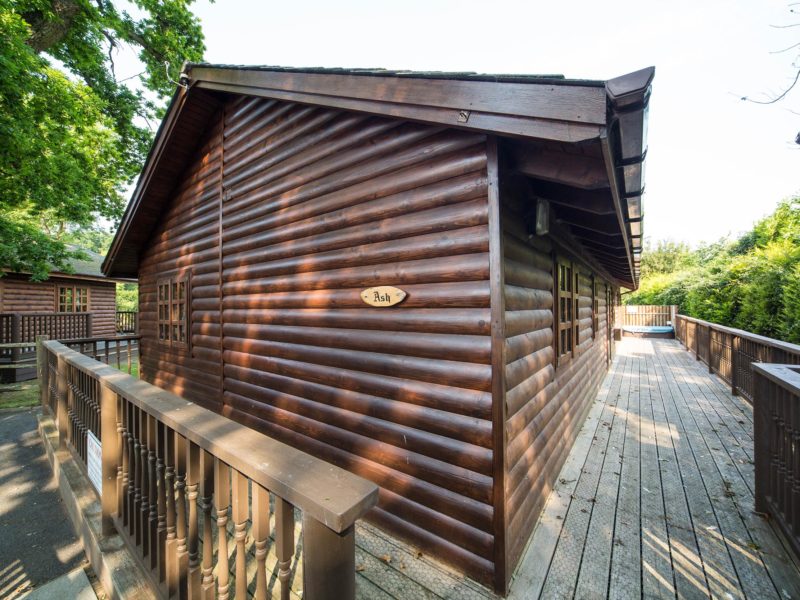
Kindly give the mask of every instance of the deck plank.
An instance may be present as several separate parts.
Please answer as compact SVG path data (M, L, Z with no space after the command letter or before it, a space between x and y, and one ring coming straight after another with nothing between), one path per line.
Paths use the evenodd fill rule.
M708 369L675 341L627 338L618 345L617 356L549 500L512 585L510 598L733 598L800 598L800 568L771 522L753 512L753 456L752 409L743 398L731 395L727 385L708 373Z
M600 477L592 508L586 545L584 549L576 590L575 598L587 598L608 589L611 559L614 541L614 526L619 489L620 475L628 411L628 394L622 395L622 373L616 373L610 378L611 384L607 390L604 400L611 409L614 421L608 424L601 422L600 427L608 427L609 438L604 455Z
M669 394L665 379L654 354L648 358L648 375L654 387L652 399L653 420L656 427L656 440L658 452L659 468L662 483L664 506L670 553L674 574L676 593L680 598L697 599L709 597L709 590L686 496L683 478L678 466L675 444L680 442L680 438L669 423L664 397Z
M641 405L641 476L643 596L655 598L674 598L676 594L664 504L655 420L653 406L655 393L654 384L651 380L647 362L648 352L641 352L639 382Z
M638 363L632 356L625 353L618 353L621 357L625 357L626 366L624 392L628 398L628 403L623 457L621 465L621 476L616 519L608 596L615 599L636 598L641 595L642 573L641 550L640 503L640 430L638 380Z

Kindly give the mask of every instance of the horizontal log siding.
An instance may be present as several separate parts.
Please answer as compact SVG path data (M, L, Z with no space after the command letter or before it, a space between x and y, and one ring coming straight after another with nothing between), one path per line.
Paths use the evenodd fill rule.
M52 312L56 311L55 286L52 280L41 282L34 282L8 274L0 279L0 288L2 288L2 306L0 306L0 312L33 313Z
M506 517L509 572L513 572L538 518L539 514L572 445L592 399L606 371L607 331L604 285L600 295L599 330L592 339L592 299L590 270L579 267L578 304L579 333L575 357L557 370L554 366L553 323L553 266L551 242L545 238L529 239L521 217L504 202L503 211L505 270L506 338L506 491Z
M91 336L116 336L115 322L116 284L112 282L103 282L91 280L53 278L40 282L32 282L27 277L16 274L8 274L0 279L0 312L23 313L54 313L57 309L57 291L59 286L82 287L89 289L89 310L93 314Z
M209 123L207 136L190 167L185 172L140 258L139 277L139 305L141 344L141 376L149 382L191 399L212 410L222 411L219 271L220 153L222 121L221 114ZM206 278L208 288L214 288L209 301L201 310L189 310L190 346L185 349L174 349L157 342L157 283L159 279L179 276L190 273L189 301L196 300L194 281L201 276Z
M377 482L381 487L379 507L371 513L372 520L490 584L493 572L491 374L487 161L485 136L271 100L246 99L225 106L224 149L221 153L215 132L186 176L142 259L140 285L145 378L216 407L224 414ZM151 342L155 335L155 281L177 268L192 267L192 356L160 350ZM374 308L362 303L360 291L375 285L397 285L409 294L403 303L393 308ZM223 158L224 201L222 208L222 314L220 319L220 295L217 194L220 154ZM220 374L224 377L223 394L217 394Z
M380 504L371 518L488 581L492 571L491 499L492 477L486 151L483 136L304 106L258 100L229 109L225 128L223 234L223 325L225 413L246 418L255 427L368 477L382 486ZM359 297L361 289L380 284L400 286L410 294L407 302L390 309L367 307ZM195 278L198 300L214 290L213 274Z
M90 286L89 296L90 310L93 314L92 321L92 330L91 335L95 337L112 336L116 336L116 283L110 283L106 284L94 283Z

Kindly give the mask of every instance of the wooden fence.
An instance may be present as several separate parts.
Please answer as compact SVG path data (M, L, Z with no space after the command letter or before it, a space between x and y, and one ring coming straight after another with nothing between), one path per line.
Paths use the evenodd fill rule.
M789 540L796 555L800 557L800 368L789 365L767 364L753 364L755 386L754 423L755 503L756 511L770 514Z
M689 317L678 315L675 326L676 336L687 348L695 353L697 359L709 366L709 372L715 373L731 386L731 390L734 395L741 394L751 402L754 400L755 388L751 364L759 363L800 364L800 346L732 328Z
M134 334L138 332L138 313L135 311L116 311L115 316L115 320L116 332L120 334Z
M377 485L81 354L57 342L41 340L38 353L43 406L56 417L60 447L71 450L79 464L89 469L89 457L99 439L101 460L100 498L104 533L119 532L130 547L160 597L205 598L247 597L249 586L257 600L266 599L272 566L266 567L270 543L274 552L282 599L289 599L295 542L294 508L302 512L303 560L296 573L302 571L303 597L314 599L355 598L355 565L354 522L378 501ZM274 543L270 539L270 495L274 504ZM252 541L252 558L248 556L248 539Z
M624 305L615 307L615 312L616 320L615 327L634 326L666 326L673 325L678 311L678 307L674 305Z

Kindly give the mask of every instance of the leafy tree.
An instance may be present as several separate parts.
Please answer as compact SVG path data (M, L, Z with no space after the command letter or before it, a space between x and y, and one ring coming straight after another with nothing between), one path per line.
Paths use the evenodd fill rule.
M677 243L669 240L665 241L658 241L654 247L648 240L642 256L641 267L641 273L642 279L653 274L668 274L680 269L689 265L691 260L691 253L689 247L684 243Z
M129 7L135 16L108 0L0 0L0 227L0 264L15 270L31 272L39 280L53 268L64 269L70 254L62 239L69 225L87 226L98 218L119 219L124 204L122 194L141 168L153 136L151 125L162 115L166 98L174 88L165 69L165 61L177 66L184 60L201 60L204 47L199 22L189 9L191 0L136 0ZM137 82L116 80L114 57L120 47L132 48L144 67Z
M773 213L756 223L752 230L733 240L723 239L715 243L703 245L693 251L678 248L668 242L647 246L642 258L642 280L638 290L625 296L625 302L631 304L677 304L684 314L717 323L732 326L756 333L800 343L800 198L795 197L780 203Z

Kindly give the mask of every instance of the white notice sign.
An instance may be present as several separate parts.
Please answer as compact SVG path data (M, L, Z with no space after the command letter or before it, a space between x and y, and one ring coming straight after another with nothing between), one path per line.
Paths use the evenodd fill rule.
M91 431L87 431L87 467L89 479L96 489L98 494L102 495L102 456L101 443Z

